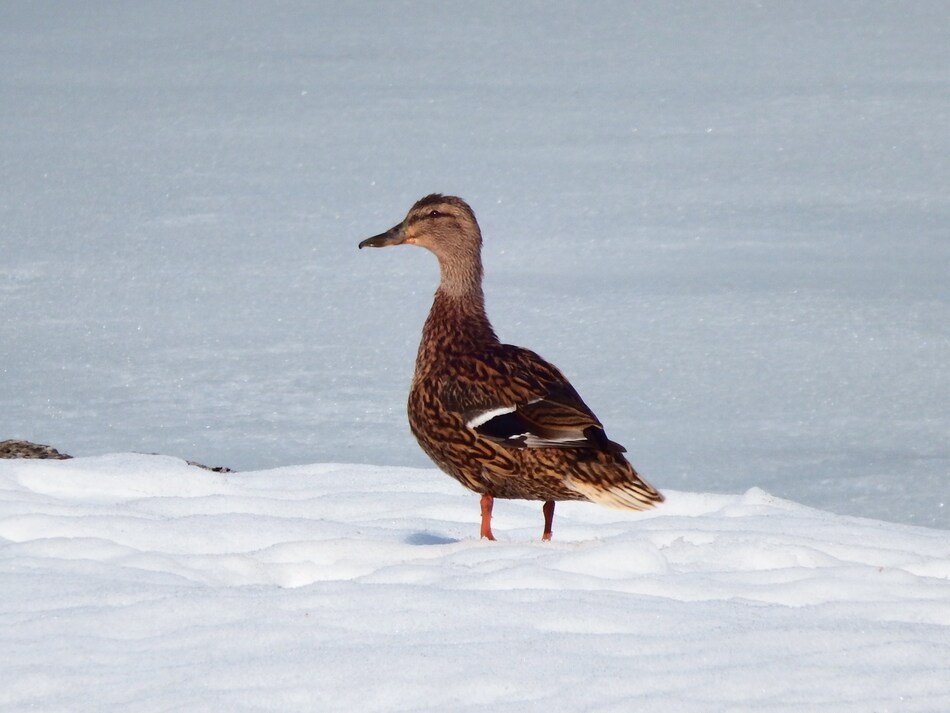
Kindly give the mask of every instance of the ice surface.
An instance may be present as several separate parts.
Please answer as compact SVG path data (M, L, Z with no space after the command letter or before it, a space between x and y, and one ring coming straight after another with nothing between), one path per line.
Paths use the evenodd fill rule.
M343 462L429 467L407 432L403 409L417 338L438 274L432 257L410 248L365 254L355 244L399 220L413 200L430 191L456 192L472 202L484 230L489 310L501 338L533 348L562 368L643 472L662 489L740 493L755 487L827 510L949 528L950 262L950 48L946 2L848 2L833 3L526 3L227 3L4 3L0 8L0 314L0 436L48 443L77 456L119 451L160 452L248 471L300 463Z
M941 711L950 709L950 539L944 531L827 514L752 488L741 496L667 491L668 503L648 514L628 513L580 503L559 504L553 543L539 542L542 520L538 503L497 501L494 522L498 543L477 540L478 499L435 470L327 464L223 475L160 456L113 455L61 461L0 461L0 649L0 710L457 711L817 711Z

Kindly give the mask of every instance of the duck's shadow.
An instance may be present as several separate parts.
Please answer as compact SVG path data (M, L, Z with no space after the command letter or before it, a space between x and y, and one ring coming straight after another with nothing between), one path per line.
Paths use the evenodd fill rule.
M438 535L428 532L417 532L409 535L404 539L407 544L420 546L439 545L451 544L459 542L459 539Z

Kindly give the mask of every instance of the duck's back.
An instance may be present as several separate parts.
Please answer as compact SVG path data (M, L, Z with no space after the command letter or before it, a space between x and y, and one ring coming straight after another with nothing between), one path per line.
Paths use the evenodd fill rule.
M421 447L441 469L473 491L510 499L557 500L592 500L629 508L631 498L617 498L608 494L624 483L642 483L622 453L622 447L608 440L599 421L558 369L530 350L499 343L491 329L481 330L477 324L468 329L457 323L456 307L437 297L424 329L408 401L409 426ZM659 495L643 483L643 504Z

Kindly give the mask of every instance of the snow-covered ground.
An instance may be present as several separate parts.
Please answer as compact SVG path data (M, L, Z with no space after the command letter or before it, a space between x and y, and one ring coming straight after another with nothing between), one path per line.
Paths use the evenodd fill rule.
M779 711L894 712L950 710L950 540L944 531L833 515L751 490L739 496L667 491L668 503L649 514L632 514L572 502L559 505L553 543L540 543L541 515L537 503L501 501L496 505L496 543L477 540L477 498L434 470L325 464L221 476L160 456L115 455L63 461L0 461L0 600L2 604L0 709L12 711L540 711Z
M950 660L950 158L950 4L942 1L466 3L442 0L382 3L40 2L0 2L0 440L23 437L84 457L68 462L0 462L0 706L5 710L247 710L948 711ZM410 248L358 253L357 242L397 222L415 199L434 190L461 195L472 204L484 230L488 309L501 338L534 349L561 367L644 475L670 497L655 513L634 515L577 504L559 506L553 544L541 545L537 504L498 503L495 544L476 541L476 501L428 463L407 432L404 403L420 328L438 275L432 256ZM161 457L101 453L165 453L247 471L223 477Z

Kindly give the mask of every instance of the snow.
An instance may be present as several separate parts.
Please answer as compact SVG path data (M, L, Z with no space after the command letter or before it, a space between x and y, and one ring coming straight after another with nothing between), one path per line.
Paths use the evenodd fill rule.
M559 504L553 543L540 543L540 504L517 501L496 502L494 543L477 540L478 499L435 470L326 463L222 476L168 457L120 454L61 461L0 461L0 597L3 607L0 707L4 710L467 711L616 710L942 711L950 707L950 540L943 531L829 514L751 489L740 496L667 491L668 503L649 513L627 513L580 502Z
M39 2L0 3L0 439L27 438L81 457L68 462L2 462L0 502L0 708L7 710L249 710L947 711L950 404L950 48L946 2L643 3L311 3ZM404 405L419 333L438 275L432 256L410 247L359 253L357 242L395 224L415 200L432 191L459 194L473 205L483 229L488 311L501 338L534 349L562 369L647 479L669 497L657 511L636 516L579 504L559 504L553 544L541 545L537 504L497 503L494 543L477 542L474 498L431 467L408 433ZM226 476L131 452L162 453L244 471Z

